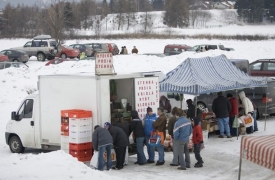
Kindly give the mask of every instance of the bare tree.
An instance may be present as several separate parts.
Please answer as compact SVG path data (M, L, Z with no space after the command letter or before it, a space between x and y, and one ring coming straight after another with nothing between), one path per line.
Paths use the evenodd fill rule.
M201 13L197 10L192 10L188 13L190 13L189 17L190 17L191 24L193 27L194 29L195 27L195 21L196 23L198 16L199 18L199 13Z
M238 15L236 11L228 10L223 10L221 13L221 17L222 21L229 24L229 25L231 24L235 24L238 20Z

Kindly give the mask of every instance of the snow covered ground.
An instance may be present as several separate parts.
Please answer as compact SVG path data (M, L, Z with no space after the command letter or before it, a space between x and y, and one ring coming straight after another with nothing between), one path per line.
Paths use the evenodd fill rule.
M37 92L37 80L38 75L47 74L58 74L82 72L94 72L94 61L65 62L58 65L45 66L45 62L37 62L33 56L28 64L30 68L11 68L0 71L0 121L0 155L1 159L0 164L0 180L27 179L25 180L40 179L44 180L51 179L100 179L104 180L115 179L158 179L162 180L173 179L177 179L212 180L217 179L228 180L237 179L240 144L240 140L234 139L219 139L213 134L205 144L206 148L202 152L202 156L204 160L204 167L200 169L191 168L186 171L179 171L174 168L169 166L172 158L172 153L168 151L165 155L166 164L161 167L157 167L153 164L143 166L133 165L136 157L130 157L130 164L120 171L106 171L102 172L94 171L70 156L60 151L46 153L36 150L28 150L23 154L11 154L8 145L6 145L4 135L6 124L10 117L10 112L16 110L23 99L29 93ZM103 40L97 41L93 40L88 42L115 42L120 47L125 45L130 51L133 46L137 46L139 50L140 54L147 53L163 53L164 46L169 43L176 44L185 44L192 45L209 43L214 44L220 43L228 47L236 48L233 52L217 51L210 51L203 53L187 52L180 55L160 58L155 56L137 55L122 55L114 57L114 66L117 73L149 71L159 70L166 73L174 68L184 60L189 57L215 56L224 53L228 58L243 59L247 59L251 62L257 59L266 58L274 58L275 47L274 45L275 41L257 41L253 42L247 41L191 40L172 39L168 40L119 40L115 41ZM256 165L244 160L242 175L243 179L271 180L275 178L275 172ZM252 135L274 134L275 119L269 118L267 121L267 130L264 132L264 121L259 121L259 131ZM0 50L18 46L26 44L27 39L18 39L14 40L0 40ZM194 154L191 154L191 162L193 167L195 161ZM65 42L68 44L75 43L75 40L70 40Z

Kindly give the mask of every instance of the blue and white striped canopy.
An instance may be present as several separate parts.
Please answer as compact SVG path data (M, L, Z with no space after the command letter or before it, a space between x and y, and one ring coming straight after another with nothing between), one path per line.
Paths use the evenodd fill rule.
M196 95L229 90L236 89L240 89L250 87L254 87L267 86L267 79L259 77L252 77L240 70L228 60L225 55L221 55L216 57L192 58L189 58L183 62L173 70L166 74L166 78L160 82L160 92L172 92L179 93Z

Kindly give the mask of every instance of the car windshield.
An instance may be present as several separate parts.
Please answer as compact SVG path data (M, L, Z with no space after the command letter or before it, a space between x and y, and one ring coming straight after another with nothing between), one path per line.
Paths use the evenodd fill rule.
M65 45L63 45L63 48L69 49L73 49L73 47Z
M56 43L57 45L56 41L50 41L50 46L52 47L56 47Z

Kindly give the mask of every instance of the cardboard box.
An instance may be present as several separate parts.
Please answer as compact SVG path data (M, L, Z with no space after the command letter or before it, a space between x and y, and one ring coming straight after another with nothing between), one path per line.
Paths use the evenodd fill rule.
M209 132L210 126L210 122L208 121L202 121L202 122L201 126L203 130L208 130Z

